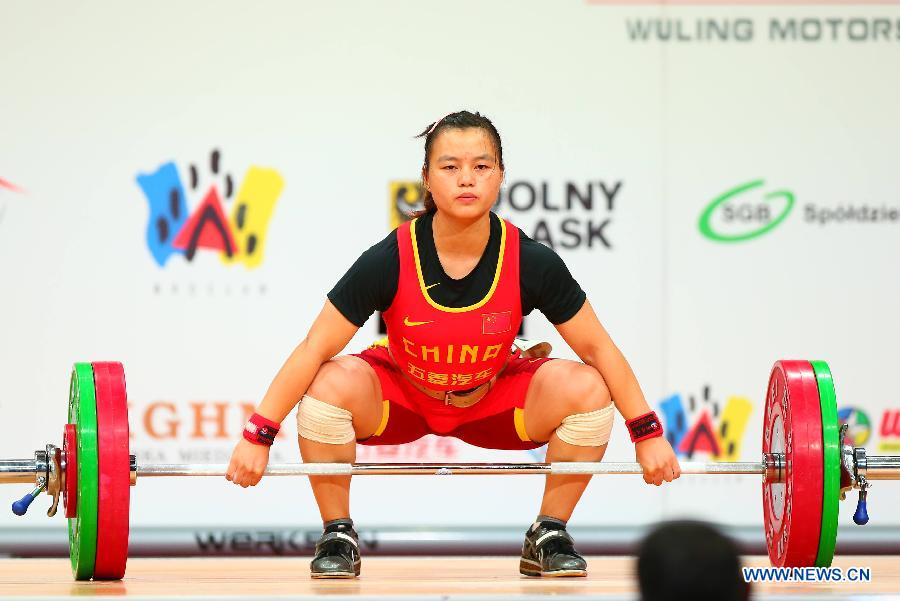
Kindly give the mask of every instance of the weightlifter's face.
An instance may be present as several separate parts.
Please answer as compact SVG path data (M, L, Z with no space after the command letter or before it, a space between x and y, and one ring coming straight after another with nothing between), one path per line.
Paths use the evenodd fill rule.
M503 170L500 166L497 151L488 133L480 128L459 129L453 128L442 130L432 144L427 170L423 170L423 180L431 192L438 210L458 219L475 220L487 213L496 201L503 178Z

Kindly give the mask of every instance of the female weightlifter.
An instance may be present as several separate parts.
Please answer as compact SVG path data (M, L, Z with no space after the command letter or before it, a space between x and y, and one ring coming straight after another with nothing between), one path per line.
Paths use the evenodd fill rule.
M243 487L258 484L268 462L269 448L279 425L299 400L297 419L300 452L305 462L354 463L357 445L405 444L428 434L451 436L487 449L531 449L547 444L546 461L601 461L609 439L615 406L626 421L647 483L658 484L680 477L680 466L627 361L598 320L586 296L559 256L492 212L505 174L500 136L491 121L477 113L462 111L445 116L423 132L425 151L422 178L426 193L424 211L363 253L329 293L324 308L272 382L233 452L226 478ZM548 475L537 520L526 531L519 571L528 576L584 576L587 566L566 530L566 523L590 479L590 475ZM325 527L310 568L313 578L353 578L361 573L358 538L350 518L350 476L309 477ZM536 307L549 319L582 362L531 356L512 349L522 318ZM359 354L337 356L376 309L382 311L388 336Z

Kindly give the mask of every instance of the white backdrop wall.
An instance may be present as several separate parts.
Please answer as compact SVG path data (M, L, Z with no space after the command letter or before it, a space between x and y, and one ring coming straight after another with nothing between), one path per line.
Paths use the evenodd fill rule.
M126 364L134 451L142 462L227 462L247 406L259 401L272 377L322 307L325 294L359 254L389 231L392 186L417 179L422 143L412 137L441 115L464 107L493 118L504 139L508 181L497 210L561 254L638 375L648 399L659 410L681 404L691 428L707 416L714 429L729 421L730 459L756 460L761 452L762 403L768 369L777 358L824 358L832 363L841 406L854 422L857 441L874 453L897 451L900 433L891 383L900 337L900 206L896 107L900 104L900 7L844 4L765 6L743 3L629 5L570 0L554 2L312 2L70 3L6 2L0 10L8 26L0 40L0 282L1 457L24 457L61 437L70 365L77 360L116 359ZM353 518L383 525L522 525L534 518L543 484L541 477L356 479ZM247 491L218 479L140 481L133 494L133 525L316 524L318 515L306 480L270 479ZM584 525L642 525L666 516L695 515L741 526L762 522L758 478L685 478L658 490L635 478L594 480L573 519ZM247 199L262 254L259 264L225 263L215 250L200 248L192 260L174 253L161 265L147 240L158 216L137 180L171 162L193 213L214 187L228 216ZM541 453L485 451L448 439L428 437L406 447L360 447L359 461L528 461ZM716 198L749 182L755 184L714 211L709 232L737 237L766 227L787 210L785 219L765 233L740 242L717 242L701 232L700 216ZM537 312L525 320L527 337L548 337L561 357L575 358L549 323ZM292 416L271 455L275 461L299 461ZM619 419L607 459L632 460L633 448ZM872 510L900 502L900 492L887 484L872 493ZM0 512L2 527L44 524L42 510L21 518ZM358 351L378 335L374 317L347 348ZM242 190L252 168L267 170L268 183ZM693 459L721 458L699 446ZM218 174L211 166L212 150L220 151ZM169 223L173 237L187 215ZM4 487L10 501L25 491ZM880 524L900 521L878 511ZM234 193L225 199L230 174Z

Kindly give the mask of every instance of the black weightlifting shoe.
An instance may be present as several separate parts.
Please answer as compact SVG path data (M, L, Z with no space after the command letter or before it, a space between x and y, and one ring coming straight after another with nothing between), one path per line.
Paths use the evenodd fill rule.
M354 578L360 576L361 560L359 548L358 536L353 527L352 520L348 519L329 521L325 527L323 534L316 544L315 555L311 563L311 577L327 579Z
M543 577L578 577L587 575L587 565L585 560L574 548L574 541L567 532L563 522L555 520L543 520L534 524L527 532L523 546L519 569L520 573L526 576Z

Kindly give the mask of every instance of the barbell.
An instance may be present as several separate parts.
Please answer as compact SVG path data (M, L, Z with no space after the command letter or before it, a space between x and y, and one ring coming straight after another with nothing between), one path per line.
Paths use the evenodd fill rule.
M827 363L820 361L785 360L776 362L771 372L766 393L763 438L763 456L759 462L682 462L682 474L753 474L762 476L764 527L769 558L774 566L830 566L834 556L839 504L849 490L859 489L860 497L854 520L857 524L867 523L866 498L870 480L900 479L900 456L867 456L864 448L854 448L844 442L846 426L839 426L833 377ZM62 448L48 444L31 459L0 459L0 483L36 482L33 490L13 505L14 514L23 515L33 500L44 490L53 498L47 516L56 515L60 495L68 522L69 545L73 576L77 580L112 580L124 578L128 552L130 488L141 478L180 476L225 476L226 464L138 464L130 453L126 389L123 365L116 362L75 363L71 373L67 423L64 428ZM331 463L269 464L265 476L533 474L643 474L639 463L605 462L552 462L548 463L477 463L455 464L425 463Z

